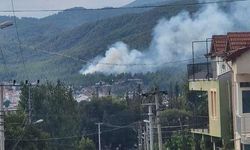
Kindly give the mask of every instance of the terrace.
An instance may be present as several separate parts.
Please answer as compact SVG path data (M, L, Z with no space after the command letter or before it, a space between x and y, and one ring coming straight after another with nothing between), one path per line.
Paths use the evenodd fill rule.
M206 80L215 79L217 78L216 67L216 63L214 62L207 62L203 63L189 64L187 66L188 73L188 77L189 81Z

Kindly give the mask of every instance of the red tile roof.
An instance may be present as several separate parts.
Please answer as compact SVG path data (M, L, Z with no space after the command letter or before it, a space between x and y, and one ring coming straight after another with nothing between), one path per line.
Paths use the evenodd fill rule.
M250 32L230 32L232 33L228 33L227 38L228 38L229 50L234 50L246 47L249 47L250 45Z
M210 54L211 53L214 55L218 55L222 53L226 50L227 38L227 36L225 35L214 35L212 38L211 50Z
M232 59L239 56L243 53L248 50L250 50L250 32L230 32L226 35L214 35L212 38L212 40L210 54L211 57L218 56L225 57L227 60Z

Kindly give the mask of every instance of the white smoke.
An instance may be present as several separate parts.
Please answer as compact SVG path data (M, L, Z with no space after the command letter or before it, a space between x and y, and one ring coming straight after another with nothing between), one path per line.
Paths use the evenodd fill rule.
M83 74L87 74L97 72L101 72L107 74L129 72L133 73L154 71L163 67L168 62L190 58L191 56L191 42L195 40L203 40L215 34L226 34L227 32L234 31L246 30L250 28L248 25L250 22L247 15L248 15L250 3L246 3L236 4L232 5L230 9L230 13L227 13L222 10L216 5L210 5L201 9L196 13L191 16L188 12L184 11L180 13L176 16L169 19L161 19L153 30L153 39L148 50L144 52L141 52L137 50L130 50L126 44L122 42L118 42L111 46L106 52L105 56L100 58L96 61L94 61L86 67L80 71Z

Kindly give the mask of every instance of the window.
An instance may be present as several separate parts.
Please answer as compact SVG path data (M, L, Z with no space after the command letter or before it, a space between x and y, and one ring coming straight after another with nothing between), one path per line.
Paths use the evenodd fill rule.
M250 150L250 145L248 144L244 144L244 150Z
M246 91L242 91L242 112L245 113L250 113L250 91L248 90L244 90Z
M250 87L250 82L240 82L240 87Z
M216 110L217 112L216 104L217 100L216 95L216 91L211 91L211 103L212 113L212 117L216 117Z

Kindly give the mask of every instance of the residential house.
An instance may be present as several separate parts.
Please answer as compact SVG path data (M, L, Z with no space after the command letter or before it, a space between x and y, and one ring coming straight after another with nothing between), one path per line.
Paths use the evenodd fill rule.
M194 133L194 136L199 138L203 140L207 149L216 149L221 148L228 149L233 145L231 141L233 128L232 124L232 120L231 89L231 70L227 63L223 61L223 51L227 43L226 36L222 35L220 36L213 36L210 48L210 53L206 56L210 58L210 61L199 63L189 64L188 66L189 88L190 92L200 94L200 98L199 102L206 107L206 111L205 116L201 114L195 114L196 118L197 118L195 124L199 123L197 125L193 126L192 133Z
M189 65L189 70L190 80L189 82L190 90L197 91L206 91L208 98L208 109L209 113L208 130L203 130L193 129L194 133L199 133L203 135L207 135L210 137L216 137L221 139L222 143L221 147L227 147L230 143L234 143L235 150L250 150L250 32L231 32L226 35L216 35L212 37L210 52L208 56L210 57L210 61L204 64L208 66L204 74L199 66L200 64L193 64ZM233 134L232 139L230 131L233 126ZM219 147L213 141L214 147ZM233 115L231 120L231 111ZM197 132L202 131L204 132Z
M233 141L235 142L235 149L238 150L240 149L245 150L250 150L250 32L238 32L234 33L227 33L227 43L226 48L224 52L225 54L223 57L224 61L230 66L232 75L232 96L234 128L234 137Z

